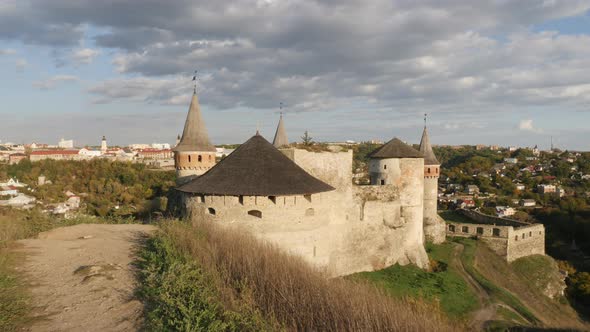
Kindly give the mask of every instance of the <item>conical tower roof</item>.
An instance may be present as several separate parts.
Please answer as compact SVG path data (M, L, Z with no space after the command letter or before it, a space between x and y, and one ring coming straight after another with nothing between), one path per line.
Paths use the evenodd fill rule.
M372 158L423 158L423 154L421 152L406 144L402 141L397 138L394 138L379 148L370 153L369 157Z
M214 152L216 151L215 147L210 143L207 130L202 116L198 100L196 93L194 93L191 102L185 124L182 136L179 143L173 150L178 152L187 151L201 151L208 152L206 151Z
M284 126L282 113L279 120L279 121L274 138L273 142L273 146L277 148L288 145L289 143L286 132Z
M333 187L310 175L261 136L257 134L241 145L233 152L203 175L178 188L179 191L200 194L220 195L273 196L304 195L335 190Z
M424 160L425 165L440 165L440 163L437 159L432 149L432 147L430 143L428 132L426 127L425 125L421 140L419 149L424 155L425 162Z

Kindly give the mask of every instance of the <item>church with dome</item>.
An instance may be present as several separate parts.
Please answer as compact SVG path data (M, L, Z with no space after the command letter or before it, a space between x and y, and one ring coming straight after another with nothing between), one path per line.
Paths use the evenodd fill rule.
M192 97L182 136L174 150L177 181L176 195L182 216L188 220L211 222L249 232L262 239L274 243L284 250L299 256L331 277L366 271L378 270L394 264L413 264L426 269L429 263L424 246L426 241L441 243L445 238L445 223L437 214L437 192L440 164L432 150L427 129L425 126L418 150L395 137L371 153L369 164L370 185L354 185L352 179L352 151L339 150L314 152L296 148L289 144L285 122L281 114L273 141L269 142L257 132L228 156L216 163L214 145L210 142L196 92Z

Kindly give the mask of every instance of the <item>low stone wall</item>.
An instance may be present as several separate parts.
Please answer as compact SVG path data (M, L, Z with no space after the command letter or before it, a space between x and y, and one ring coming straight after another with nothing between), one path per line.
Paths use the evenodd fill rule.
M472 223L447 222L447 236L471 237L475 237L484 242L495 252L510 262L522 257L538 254L545 255L545 233L543 224L527 224L512 220L488 216L472 211L463 210L464 214L469 217L474 216L476 220ZM488 222L497 221L499 224L476 223L480 221ZM515 222L517 226L513 226Z

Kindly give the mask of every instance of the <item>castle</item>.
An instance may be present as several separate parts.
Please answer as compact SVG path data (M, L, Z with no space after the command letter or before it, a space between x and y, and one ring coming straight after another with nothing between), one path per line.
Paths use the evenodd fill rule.
M411 263L423 268L429 265L424 245L426 240L438 243L445 241L445 222L436 214L437 186L440 166L432 150L425 126L419 151L395 138L371 153L369 165L370 185L352 185L352 150L315 152L289 147L282 115L272 144L257 133L220 162L215 164L215 149L209 139L195 92L191 101L183 134L174 151L178 182L177 191L184 216L192 220L204 220L248 231L263 239L271 241L283 249L298 255L330 276L337 276L380 269L398 263L402 265Z

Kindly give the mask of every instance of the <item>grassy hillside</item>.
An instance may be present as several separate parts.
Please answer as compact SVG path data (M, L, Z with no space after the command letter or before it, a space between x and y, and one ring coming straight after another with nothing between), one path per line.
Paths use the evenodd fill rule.
M359 273L349 277L356 280L362 279L370 281L378 285L396 297L408 297L425 300L439 305L442 310L452 318L466 319L479 305L473 290L469 288L465 281L454 267L450 265L454 248L453 242L439 245L428 245L427 251L434 267L432 272L425 271L413 265L407 266L395 265L380 271Z
M495 254L484 245L478 245L475 252L474 266L481 274L499 288L506 290L515 297L532 312L539 321L538 326L558 328L588 329L588 326L583 324L575 311L569 305L564 297L558 296L552 300L543 292L549 287L556 287L559 283L559 274L557 265L551 257L538 255L521 258L509 264Z
M347 330L378 331L389 330L430 331L461 330L462 326L448 322L438 309L419 300L396 299L363 282L340 279L329 280L306 264L303 260L285 253L273 246L259 241L247 234L226 229L210 224L202 224L194 228L179 221L161 224L161 231L151 240L143 253L140 293L147 304L148 330L223 330L227 331L282 330L321 330L340 331Z
M439 245L428 245L427 250L430 258L434 265L434 270L430 272L421 270L414 266L393 266L380 271L360 273L350 277L357 279L368 280L396 297L408 296L438 304L449 317L466 321L475 330L483 324L486 328L499 329L514 326L529 326L559 328L587 329L564 298L559 296L552 299L543 293L548 289L556 291L561 284L556 262L548 256L534 256L522 258L510 264L494 253L484 244L473 239L463 238L448 238L446 243Z

